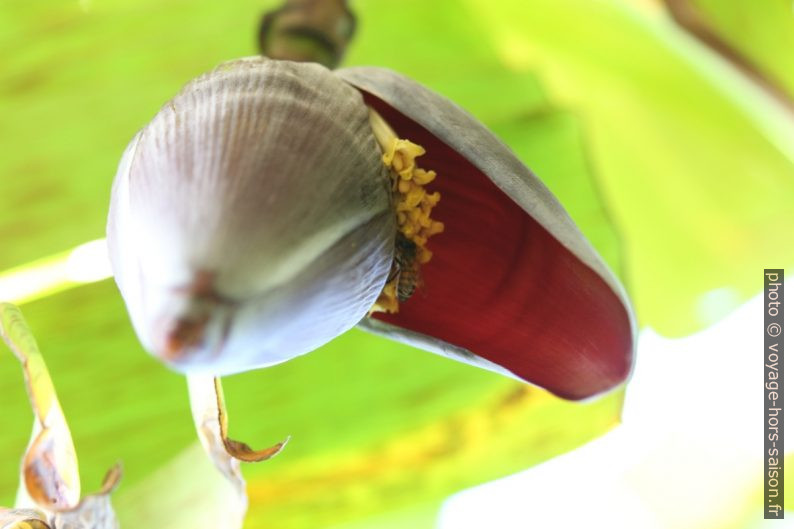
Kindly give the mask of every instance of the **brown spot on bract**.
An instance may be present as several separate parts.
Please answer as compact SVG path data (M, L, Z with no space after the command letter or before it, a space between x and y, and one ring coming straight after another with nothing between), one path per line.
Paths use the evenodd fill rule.
M171 361L180 359L185 353L199 345L203 341L206 328L209 318L208 314L194 320L178 319L166 332L163 345L161 351L161 356L165 359Z

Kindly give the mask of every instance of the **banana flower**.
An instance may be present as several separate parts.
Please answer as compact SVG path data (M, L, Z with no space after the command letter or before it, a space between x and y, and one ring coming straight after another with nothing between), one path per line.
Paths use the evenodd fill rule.
M537 385L565 399L584 399L618 386L630 372L636 332L631 308L623 288L548 189L490 131L455 104L395 72L370 66L330 71L322 66L256 57L228 62L188 84L135 136L124 154L114 183L107 233L115 277L143 346L176 370L196 376L218 376L270 366L309 352L355 326Z

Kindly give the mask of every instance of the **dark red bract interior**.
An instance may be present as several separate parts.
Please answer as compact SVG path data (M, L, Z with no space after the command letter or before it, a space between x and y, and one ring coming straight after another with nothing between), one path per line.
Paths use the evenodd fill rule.
M421 269L423 286L393 314L376 313L373 317L400 327L431 336L464 348L564 398L582 399L608 389L624 380L630 370L632 350L631 324L621 301L599 275L580 261L464 157L437 139L429 132L382 101L365 92L365 100L388 121L399 135L423 146L428 152L417 160L420 167L437 171L439 177L427 188L441 193L441 200L431 215L445 224L445 231L432 237L428 244L435 257Z

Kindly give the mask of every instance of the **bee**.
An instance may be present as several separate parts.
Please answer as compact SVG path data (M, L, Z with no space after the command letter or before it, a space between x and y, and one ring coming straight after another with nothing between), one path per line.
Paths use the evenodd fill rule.
M389 282L396 279L397 283L396 291L398 300L402 302L406 301L415 291L421 280L419 271L418 250L417 244L409 239L401 233L399 233L395 242L395 258Z

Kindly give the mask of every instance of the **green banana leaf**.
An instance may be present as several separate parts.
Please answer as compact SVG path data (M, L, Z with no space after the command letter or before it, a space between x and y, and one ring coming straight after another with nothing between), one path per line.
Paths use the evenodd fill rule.
M794 56L791 52L794 47L794 8L788 0L771 0L763 2L755 2L748 0L685 0L702 23L714 32L734 50L751 63L757 66L760 71L788 93L789 98L794 98Z
M794 218L794 118L766 93L675 25L663 10L643 7L645 3L616 0L600 2L584 0L508 0L501 2L466 0L464 15L481 23L490 43L498 49L503 67L536 74L553 101L575 113L584 127L588 151L606 206L623 240L628 288L635 303L641 325L649 325L665 335L687 335L715 321L759 290L758 270L771 265L785 267L794 261L794 248L788 242ZM564 204L576 213L576 202ZM554 175L539 175L551 183Z
M267 463L246 467L251 505L249 527L326 527L368 516L414 508L418 504L441 500L456 490L524 468L579 445L615 424L622 399L620 393L585 405L565 402L528 386L355 330L308 356L268 369L224 379L233 436L262 444L293 436L284 453ZM25 317L37 336L72 430L84 484L99 483L108 466L120 458L125 464L124 482L113 497L123 528L158 523L165 527L187 527L183 486L195 490L194 469L204 454L197 450L181 467L185 472L162 474L160 470L183 461L195 440L184 378L168 371L142 351L130 328L113 282L107 281L66 291L25 305ZM10 354L0 358L0 389L3 393L4 432L0 439L0 503L10 504L16 485L18 463L28 438L30 417L21 380ZM196 510L213 501L199 487L190 499Z

